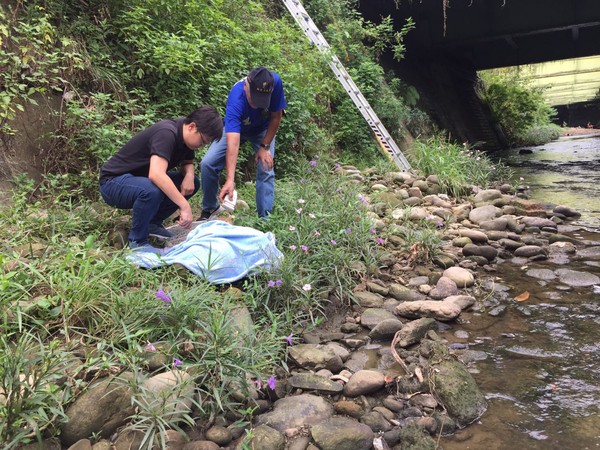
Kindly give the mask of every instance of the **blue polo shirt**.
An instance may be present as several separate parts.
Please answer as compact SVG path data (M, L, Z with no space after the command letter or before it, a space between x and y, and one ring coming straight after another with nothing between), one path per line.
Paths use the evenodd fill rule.
M287 106L284 94L282 81L279 75L275 72L271 72L274 78L274 88L271 96L270 105L268 111L257 109L253 109L248 102L244 89L245 78L237 82L232 88L229 94L226 107L225 118L225 132L235 132L243 134L254 134L266 130L268 126L271 112L277 112L282 110Z

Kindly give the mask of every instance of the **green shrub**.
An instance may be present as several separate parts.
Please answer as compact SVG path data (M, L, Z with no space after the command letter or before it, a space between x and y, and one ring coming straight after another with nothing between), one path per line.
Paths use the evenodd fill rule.
M552 124L549 125L535 126L526 130L526 131L519 136L518 140L521 145L542 145L557 139L561 136L562 130L558 125Z
M480 94L483 101L489 106L493 118L502 128L510 144L517 145L521 143L520 137L534 126L542 126L551 124L552 117L557 114L555 110L546 103L543 97L543 89L530 86L525 77L515 70L480 72L482 83Z
M469 194L472 186L488 187L492 182L511 181L512 173L508 167L499 162L492 162L484 152L450 142L440 137L433 137L424 142L417 140L412 166L426 176L434 175L438 177L439 183L446 193L458 197Z

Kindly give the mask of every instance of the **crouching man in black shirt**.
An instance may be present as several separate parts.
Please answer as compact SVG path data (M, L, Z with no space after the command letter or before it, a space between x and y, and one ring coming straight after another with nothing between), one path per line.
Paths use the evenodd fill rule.
M151 250L156 250L147 243L149 234L165 240L173 235L162 226L162 221L179 209L178 224L184 228L190 228L193 218L192 211L188 200L199 190L200 182L194 171L194 162L195 150L222 137L223 119L213 106L202 106L184 118L164 120L154 124L137 134L100 168L100 193L106 203L120 209L132 209L132 223L128 239L129 247ZM173 170L177 166L181 170Z

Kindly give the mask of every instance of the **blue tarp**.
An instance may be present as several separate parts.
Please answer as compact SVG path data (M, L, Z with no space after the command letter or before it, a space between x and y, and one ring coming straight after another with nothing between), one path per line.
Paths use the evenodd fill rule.
M197 275L212 283L218 284L229 283L264 270L268 271L277 267L283 256L275 244L275 236L269 232L265 233L252 228L231 225L225 222L217 220L203 223L199 225L188 234L186 240L170 248L162 256L151 252L136 251L127 255L128 260L134 264L145 268L153 268L177 263L183 265Z

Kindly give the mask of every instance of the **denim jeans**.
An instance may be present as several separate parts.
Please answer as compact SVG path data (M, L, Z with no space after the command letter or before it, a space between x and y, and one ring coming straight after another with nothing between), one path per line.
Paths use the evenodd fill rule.
M129 174L125 174L111 179L99 187L103 200L109 205L121 209L132 209L132 223L128 239L141 244L148 242L149 224L160 225L165 219L178 210L178 206L174 203L147 177L139 177ZM183 174L179 172L168 172L167 174L179 190L183 181ZM198 177L194 177L194 192L185 199L191 198L198 191L200 184Z
M200 163L201 180L203 193L203 199L202 206L204 211L213 211L219 207L218 197L219 185L219 177L221 172L225 167L225 158L227 146L225 130L222 138L211 145ZM256 175L256 201L258 216L265 217L272 212L274 201L274 186L275 176L274 169L264 169L262 164L258 164ZM267 130L254 134L241 134L240 139L240 145L248 140L251 143L255 154L257 152ZM274 159L275 154L275 138L270 144L270 153Z

